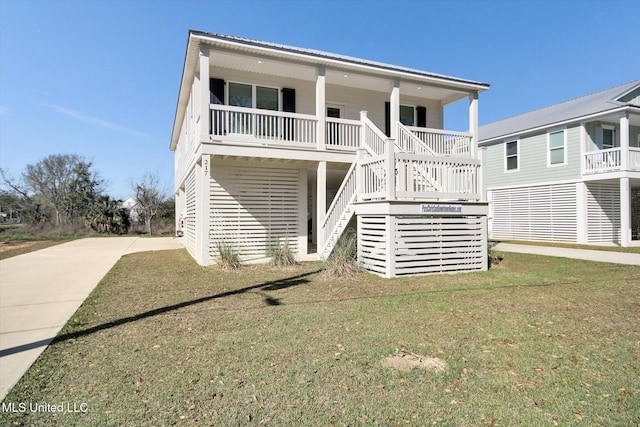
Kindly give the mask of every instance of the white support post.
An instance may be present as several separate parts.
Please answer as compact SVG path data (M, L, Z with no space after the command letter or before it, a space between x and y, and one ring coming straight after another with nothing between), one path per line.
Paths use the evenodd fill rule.
M211 162L210 155L203 155L200 160L196 165L196 203L195 222L196 226L195 235L195 258L198 263L203 266L207 266L210 264L209 245L209 239L210 199L210 174Z
M210 66L209 48L205 47L201 47L199 58L200 62L199 66L200 84L200 127L201 141L210 141L210 135L209 130L210 128L210 88L209 86L210 74L209 70Z
M481 221L481 225L482 229L481 232L484 237L483 241L481 257L482 263L481 271L487 271L489 266L488 253L488 220L487 216L482 216Z
M629 247L631 242L631 201L630 178L626 177L620 179L620 228L621 226L620 235L620 245L623 247Z
M388 138L390 139L386 139L385 145L385 149L386 179L386 200L396 200L395 177L396 170L395 167L395 155L394 151L395 143L394 139Z
M316 106L317 126L316 133L317 131L316 141L318 150L325 150L326 140L326 76L325 78L326 72L324 68L318 66L317 70L316 81Z
M366 142L368 145L368 141L366 141L366 134L365 129L364 122L368 115L368 111L364 110L360 111L360 135L361 147L363 147Z
M361 165L362 161L365 159L366 153L366 149L362 148L358 148L356 152L357 155L356 160L357 158L356 171L356 201L358 202L362 201L362 197L365 188L364 183L364 178L363 169Z
M630 141L629 118L629 112L622 112L620 118L620 134L621 166L621 170L625 171L629 170L629 151Z
M480 202L486 202L487 200L485 187L485 176L484 178L485 170L484 165L486 157L487 147L481 147L478 152L479 156L480 164L480 168L478 172L478 190L480 194Z
M469 131L472 135L471 148L471 154L472 158L476 158L476 155L478 147L478 91L469 95Z
M298 194L298 225L297 236L298 250L297 255L299 259L308 253L308 217L307 212L308 206L307 191L308 173L306 169L299 169Z
M317 210L317 221L318 225L317 230L317 246L318 252L319 254L324 245L324 230L322 226L325 219L327 207L326 204L326 187L327 165L326 161L322 161L318 163L317 172L317 186L316 190Z
M400 80L394 80L391 85L390 106L390 136L393 140L397 140L397 124L400 120Z
M577 216L576 220L577 236L577 244L588 244L588 218L587 185L583 180L576 183L576 208Z
M318 241L317 240L320 228L319 227L317 208L318 205L317 200L317 179L313 179L310 181L311 187L311 205L312 213L311 211L312 223L312 243L317 245Z

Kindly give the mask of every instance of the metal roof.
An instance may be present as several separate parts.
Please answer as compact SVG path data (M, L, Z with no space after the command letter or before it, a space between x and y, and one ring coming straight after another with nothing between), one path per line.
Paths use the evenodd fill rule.
M479 143L486 143L504 137L513 136L537 129L549 127L576 120L580 118L629 106L634 107L640 107L639 105L628 102L621 102L619 99L640 87L640 79L632 82L557 104L485 125L479 127Z
M233 42L254 47L272 49L285 52L307 56L319 59L325 59L357 65L365 66L393 72L406 73L421 77L425 77L477 86L481 86L482 91L488 89L490 85L486 83L465 79L399 66L373 61L307 48L296 47L292 46L256 40L241 37L201 31L195 30L190 30L191 35L199 36L205 38L229 42Z

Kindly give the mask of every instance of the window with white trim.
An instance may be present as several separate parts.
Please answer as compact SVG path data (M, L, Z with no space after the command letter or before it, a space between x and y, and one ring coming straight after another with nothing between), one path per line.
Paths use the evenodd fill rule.
M505 170L510 171L519 170L519 141L510 141L505 143Z
M404 105L400 105L400 121L403 125L408 126L415 126L415 107L411 106Z
M566 145L565 130L558 130L560 131L548 132L548 164L549 166L566 164Z

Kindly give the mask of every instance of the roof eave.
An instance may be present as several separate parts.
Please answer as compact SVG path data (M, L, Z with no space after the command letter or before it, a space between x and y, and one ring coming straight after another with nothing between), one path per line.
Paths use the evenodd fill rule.
M640 113L640 107L629 104L606 110L561 121L521 130L481 140L477 143L480 145L489 145L493 143L508 139L515 138L522 135L537 132L541 130L568 125L571 123L580 122L593 119L605 115L627 110L636 110Z

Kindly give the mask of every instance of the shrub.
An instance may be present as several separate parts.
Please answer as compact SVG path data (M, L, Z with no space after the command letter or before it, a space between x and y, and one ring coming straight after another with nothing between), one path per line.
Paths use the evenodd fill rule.
M500 242L494 241L489 241L488 244L488 268L490 268L498 265L502 262L503 258L501 255L497 255L494 250L494 247Z
M283 244L285 245L271 246L268 251L268 255L272 258L270 264L274 267L282 268L284 267L288 267L298 264L293 253L287 242Z
M218 252L218 258L217 262L220 268L225 269L231 270L235 270L241 267L241 262L240 258L239 251L236 247L225 242L217 242L216 245Z
M355 277L361 272L361 268L357 265L357 236L354 230L349 227L339 239L331 254L325 263L325 278L333 279L338 278L351 278Z

